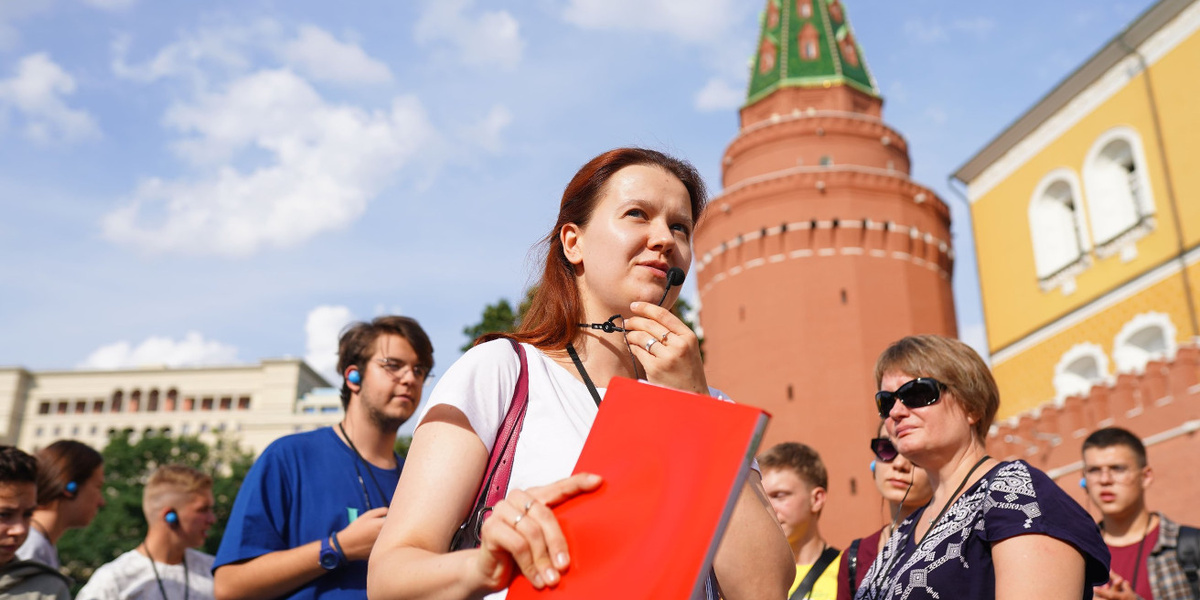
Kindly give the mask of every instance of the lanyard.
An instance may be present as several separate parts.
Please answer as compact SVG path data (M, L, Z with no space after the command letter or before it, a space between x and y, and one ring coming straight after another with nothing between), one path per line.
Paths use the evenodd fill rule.
M346 432L342 423L338 424L339 429L358 459L366 469L368 475L372 481L380 496L384 501L386 506L390 505L390 500L377 480L370 465L365 460L359 452L350 437ZM368 510L374 508L370 500L369 495L360 471L358 463L355 463L355 467L357 478L363 493L366 504ZM396 461L397 478L399 475L400 461L397 456Z
M149 560L159 589L162 596L163 600L168 600L162 580L158 573L154 559L145 543L142 546ZM182 564L184 571L184 600L188 600L190 592L189 577L189 572L186 561L186 551L185 549Z
M572 343L568 343L567 350L577 370L581 376L591 395L597 407L599 407L601 402L601 398L595 385L589 376Z

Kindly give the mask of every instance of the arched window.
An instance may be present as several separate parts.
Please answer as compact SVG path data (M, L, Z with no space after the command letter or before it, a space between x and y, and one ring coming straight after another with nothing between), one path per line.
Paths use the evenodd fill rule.
M1177 348L1175 339L1176 329L1169 316L1163 313L1151 312L1138 315L1125 324L1115 338L1113 356L1118 372L1141 372L1150 360L1173 359Z
M1060 405L1067 397L1075 395L1087 395L1093 386L1107 382L1109 378L1108 359L1100 345L1089 343L1082 343L1076 345L1063 354L1055 368L1053 383L1056 391L1055 403Z
M1098 255L1108 256L1124 248L1126 242L1139 238L1153 228L1154 203L1140 138L1133 128L1122 126L1110 130L1099 137L1089 152L1085 161L1083 175L1088 201L1088 215Z
M1088 245L1086 232L1079 208L1080 191L1078 179L1070 169L1061 168L1050 172L1037 186L1030 203L1028 214L1037 277L1043 284L1043 289L1049 289L1057 286L1080 269L1071 268L1084 266Z

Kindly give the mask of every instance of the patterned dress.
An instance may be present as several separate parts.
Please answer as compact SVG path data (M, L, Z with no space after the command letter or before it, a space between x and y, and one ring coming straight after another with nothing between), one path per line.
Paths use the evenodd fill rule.
M1001 462L964 492L931 529L918 548L913 531L927 505L902 522L872 565L854 600L956 600L961 599L986 600L995 598L995 574L991 554L991 544L1022 534L1042 534L1064 541L1078 550L1086 561L1086 579L1083 600L1093 598L1092 586L1107 582L1110 556L1097 527L1083 508L1042 472L1022 461ZM1046 576L1046 573L1029 573L1031 577Z

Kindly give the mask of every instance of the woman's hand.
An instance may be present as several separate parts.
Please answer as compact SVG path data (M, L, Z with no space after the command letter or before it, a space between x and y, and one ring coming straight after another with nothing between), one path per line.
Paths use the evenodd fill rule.
M495 590L503 589L510 584L518 569L537 588L557 585L561 574L569 568L570 558L565 539L556 518L550 508L580 494L594 491L601 483L600 476L592 474L578 474L548 485L526 490L511 490L505 500L496 504L481 528L481 552L477 554L476 568Z
M647 302L635 302L630 305L633 316L625 320L626 337L635 355L645 370L647 380L656 384L704 395L709 393L697 336L685 323L667 309Z

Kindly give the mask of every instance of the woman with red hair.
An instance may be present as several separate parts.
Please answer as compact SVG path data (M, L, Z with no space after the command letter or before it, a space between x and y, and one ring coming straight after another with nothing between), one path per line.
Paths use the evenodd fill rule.
M484 338L448 370L431 396L429 408L419 424L387 520L372 552L367 588L372 599L501 597L518 571L537 588L554 587L570 566L570 551L550 507L598 488L599 476L584 474L570 476L610 379L617 376L643 379L656 384L695 393L721 395L708 387L696 335L669 310L680 290L667 284L670 269L688 270L692 260L692 232L707 200L703 183L693 166L650 149L624 148L603 153L583 166L566 187L555 226L546 238L545 268L531 306L511 340L520 343L526 354L529 404L516 450L507 494L480 528L480 546L447 553L454 534L470 511L521 371L520 361L510 340ZM783 598L795 572L790 550L771 514L757 473L751 473L718 549L713 567L724 598ZM711 580L707 594L716 597Z

